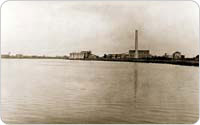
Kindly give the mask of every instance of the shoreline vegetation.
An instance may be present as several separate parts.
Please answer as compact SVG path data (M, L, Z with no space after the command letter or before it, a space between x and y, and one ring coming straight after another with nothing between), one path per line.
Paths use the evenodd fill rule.
M2 59L59 59L72 60L76 60L93 61L105 61L122 62L132 62L149 63L153 63L166 64L170 64L186 66L195 66L199 67L199 60L197 60L193 58L177 59L170 59L158 57L150 58L137 58L139 59L131 58L124 58L120 59L119 57L119 59L105 58L101 57L97 58L92 58L76 59L71 59L66 56L57 56L53 57L45 56L26 56L20 57L14 56L4 57L6 56L1 56Z

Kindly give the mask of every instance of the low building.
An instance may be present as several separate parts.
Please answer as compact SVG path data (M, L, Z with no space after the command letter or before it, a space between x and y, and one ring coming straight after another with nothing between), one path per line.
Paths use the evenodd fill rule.
M11 56L8 54L2 54L1 57L4 58L9 58Z
M89 58L90 55L92 55L92 52L90 51L81 51L80 53L84 55L84 58Z
M88 57L92 55L91 51L83 51L79 52L76 52L70 53L69 59L84 59L88 58L90 58Z
M91 59L95 59L100 58L96 55L92 54L90 54L88 58Z
M69 59L84 59L84 54L75 52L71 53L70 54Z
M21 54L16 54L17 59L18 58L22 58L24 56Z
M166 53L162 56L167 59L172 59L173 57L173 56Z
M176 52L173 53L172 56L173 54L173 59L181 59L182 57L181 52L176 51Z
M146 58L151 56L150 53L150 51L148 50L138 50L138 58ZM130 58L134 58L135 56L136 51L134 50L129 50L129 54Z
M124 54L120 54L122 59L125 59L129 57L129 54L123 53Z
M108 53L107 58L114 59L123 59L128 58L128 54L109 54Z
M120 57L117 56L117 54L108 54L108 58L112 59L116 59Z

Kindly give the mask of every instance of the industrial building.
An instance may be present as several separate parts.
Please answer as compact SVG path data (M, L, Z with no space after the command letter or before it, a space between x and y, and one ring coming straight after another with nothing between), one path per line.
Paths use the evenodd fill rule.
M138 50L137 52L137 56L136 54L136 50L129 50L129 57L132 58L137 58L135 57L140 58L146 58L150 57L150 51L148 50Z
M150 52L149 50L139 50L138 47L139 46L138 41L138 32L136 29L135 34L135 50L129 50L128 52L120 54L109 54L104 56L103 58L114 59L129 59L136 58L134 59L141 58L146 58L151 57ZM69 59L95 59L99 57L91 53L93 52L90 51L82 51L80 52L76 52L70 53Z
M150 51L148 50L139 50L138 47L139 46L138 43L138 32L136 29L135 34L135 50L129 50L129 58L146 58L151 56L150 53Z
M69 59L95 59L99 57L91 53L93 52L90 51L82 51L80 52L76 52L70 53Z
M128 54L109 54L108 53L107 58L114 59L122 59L133 58L137 58L135 57L140 58L146 58L150 57L150 51L148 50L138 50L138 54L136 57L136 51L134 50L129 50Z
M128 53L116 54L109 54L105 57L111 59L122 59L133 58L137 58L135 59L140 58L146 58L151 57L150 52L150 50L139 50L138 47L138 32L136 29L135 34L135 50L129 50L129 51Z

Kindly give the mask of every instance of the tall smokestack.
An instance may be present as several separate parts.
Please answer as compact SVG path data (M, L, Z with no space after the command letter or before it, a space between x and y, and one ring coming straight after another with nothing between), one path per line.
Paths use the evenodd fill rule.
M135 30L135 58L138 58L138 30Z

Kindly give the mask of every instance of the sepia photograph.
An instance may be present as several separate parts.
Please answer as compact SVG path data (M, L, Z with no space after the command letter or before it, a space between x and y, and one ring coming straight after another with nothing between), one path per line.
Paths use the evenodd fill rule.
M195 124L199 119L199 26L199 5L195 1L155 0L148 1L130 0L96 0L92 1L88 0L78 0L74 1L70 0L50 1L46 0L40 1L38 0L16 1L9 0L2 3L1 8L1 34L0 41L1 45L0 90L1 95L0 102L0 113L2 122L6 124Z

